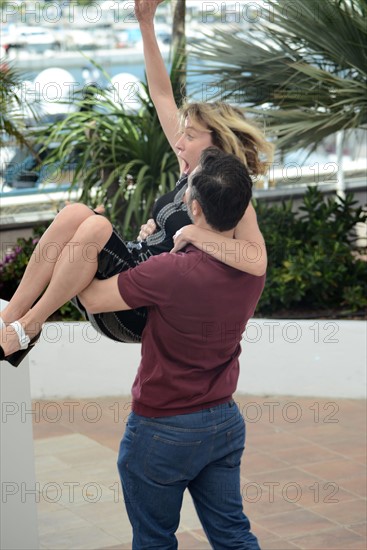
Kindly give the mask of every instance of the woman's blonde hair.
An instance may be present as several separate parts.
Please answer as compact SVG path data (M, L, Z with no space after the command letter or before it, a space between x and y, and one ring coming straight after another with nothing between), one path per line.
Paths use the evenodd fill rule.
M272 144L267 141L263 133L254 123L247 120L242 110L238 108L222 102L214 102L210 103L198 102L185 104L179 109L180 123L180 127L184 127L185 119L189 116L192 123L210 130L212 134L212 140L213 144L225 152L232 154L239 158L245 164L251 176L257 176L266 173L272 160L274 148Z

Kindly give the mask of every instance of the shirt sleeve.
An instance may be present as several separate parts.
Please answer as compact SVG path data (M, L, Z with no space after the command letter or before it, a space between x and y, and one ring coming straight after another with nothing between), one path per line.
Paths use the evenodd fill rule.
M119 274L118 279L118 285L119 291L124 301L133 309L144 306L163 305L170 301L172 294L177 288L178 273L179 268L178 263L181 255L177 254L163 253L156 256L151 256L148 260L143 262L137 266Z

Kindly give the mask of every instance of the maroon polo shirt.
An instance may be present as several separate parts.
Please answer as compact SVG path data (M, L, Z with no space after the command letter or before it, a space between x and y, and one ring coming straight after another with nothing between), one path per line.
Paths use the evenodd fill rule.
M119 291L125 302L132 308L148 306L148 320L143 333L141 362L132 389L133 411L141 416L153 417L168 416L189 413L227 402L236 389L239 373L239 357L241 350L241 339L247 322L253 314L264 286L265 276L257 277L232 268L190 245L176 254L164 253L150 258L136 267L120 274L118 281Z

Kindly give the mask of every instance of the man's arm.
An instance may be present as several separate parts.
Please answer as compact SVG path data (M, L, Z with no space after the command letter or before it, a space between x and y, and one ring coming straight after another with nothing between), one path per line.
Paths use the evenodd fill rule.
M93 314L105 312L110 312L133 309L123 300L118 287L118 274L108 279L102 280L94 279L88 287L78 295L79 300L87 311Z
M174 238L174 246L171 252L176 252L181 249L189 243L229 266L244 272L257 276L261 276L265 274L267 266L267 255L265 243L257 223L256 213L251 203L250 203L243 217L238 224L234 232L234 238L229 238L212 231L192 225L186 226L179 230Z
M92 314L134 309L140 307L146 306L165 305L170 303L171 298L180 286L180 276L184 271L185 267L182 261L185 256L184 254L175 254L163 253L157 256L151 256L148 260L141 263L137 266L105 280L94 279L90 285L82 292L78 296L85 309Z

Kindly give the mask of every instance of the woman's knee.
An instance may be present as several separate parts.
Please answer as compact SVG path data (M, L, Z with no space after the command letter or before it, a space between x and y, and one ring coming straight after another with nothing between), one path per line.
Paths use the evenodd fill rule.
M71 203L73 204L66 205L58 214L55 219L55 222L66 224L69 228L72 227L76 230L80 224L90 217L95 216L94 212L89 207L84 204L80 203Z
M86 242L97 245L100 249L104 246L110 237L112 233L113 229L111 222L103 216L94 215L85 219L81 224L78 231L78 238Z

